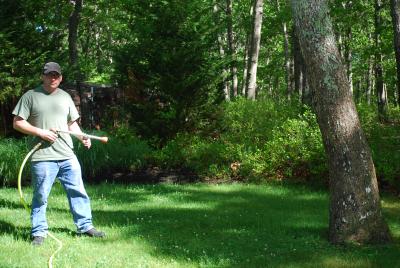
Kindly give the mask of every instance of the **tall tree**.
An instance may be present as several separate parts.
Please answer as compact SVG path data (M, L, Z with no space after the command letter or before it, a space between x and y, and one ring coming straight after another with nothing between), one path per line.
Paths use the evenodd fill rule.
M225 100L229 101L230 99L229 84L227 79L227 75L228 71L224 67L222 72L223 84L223 91ZM219 49L219 53L221 57L221 61L225 59L225 52L223 38L224 35L220 32L217 32L217 40ZM220 9L218 5L218 1L215 1L213 7L214 19L217 25L219 24L219 11Z
M378 107L378 111L379 121L383 122L387 121L387 96L384 85L383 74L383 68L381 46L381 39L382 17L381 13L383 6L381 0L375 0L375 59L375 63L374 67L375 75L375 83L377 98Z
M391 0L391 12L392 20L394 35L394 47L396 59L396 65L397 79L396 83L397 89L397 104L400 105L400 0Z
M258 60L260 48L261 32L262 25L263 9L263 0L255 0L254 5L254 11L253 30L251 44L250 58L249 67L248 77L247 96L250 99L255 100L256 96L256 91L257 83L256 85L257 76Z
M286 21L282 21L282 33L284 40L284 48L285 68L285 75L286 89L286 93L288 97L288 99L290 99L293 92L292 79L292 73L290 53L289 42L289 36L287 28L287 24ZM278 12L282 11L281 10L279 0L276 0L276 3Z
M228 48L230 59L230 68L232 84L232 94L234 98L238 95L238 86L237 67L236 52L234 38L232 12L232 0L226 0L226 8L227 26Z
M329 238L332 243L338 243L355 242L359 243L374 242L384 242L390 239L388 227L382 217L379 194L375 170L370 151L361 127L355 105L350 92L345 68L341 61L341 57L337 48L327 5L326 0L291 0L292 9L301 47L309 73L310 82L314 91L315 109L325 148L328 156L330 183L330 207Z
M78 41L77 43L78 37L78 28L80 19L80 15L82 10L82 0L76 0L71 2L74 6L74 8L69 18L69 23L68 25L69 29L68 42L69 54L69 58L70 66L75 70L73 71L77 71L78 65L78 46L77 48Z
M78 61L78 31L80 16L82 9L82 0L76 0L70 2L75 6L69 18L68 28L69 32L68 39L69 57L69 61L70 67L73 73L73 76L76 82L76 86L78 93L79 91L80 103L79 110L82 115L85 111L85 106L84 102L83 93L81 89L81 78L80 67ZM85 117L81 116L81 124L83 125L87 122L84 122L84 118Z

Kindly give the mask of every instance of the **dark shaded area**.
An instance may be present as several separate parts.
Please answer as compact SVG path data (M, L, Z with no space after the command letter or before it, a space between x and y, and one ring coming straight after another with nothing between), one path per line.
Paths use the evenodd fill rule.
M201 179L196 173L190 170L185 168L177 169L164 169L159 167L153 166L149 166L135 171L117 170L106 170L100 173L100 177L89 178L90 183L95 183L95 184L107 182L108 183L133 184L144 184L167 183L186 183L199 182ZM109 178L105 181L104 178Z

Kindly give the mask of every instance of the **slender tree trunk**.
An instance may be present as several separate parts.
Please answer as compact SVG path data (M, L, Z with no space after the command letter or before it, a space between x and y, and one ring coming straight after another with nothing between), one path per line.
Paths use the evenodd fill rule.
M373 88L373 65L371 57L369 57L368 62L367 79L366 77L367 84L366 99L369 106L371 103L371 96Z
M302 59L300 47L297 35L294 28L293 27L292 38L292 46L294 62L294 82L295 90L299 93L299 97L301 100L302 96L301 80L302 78L302 69L301 65L302 63Z
M314 95L314 106L328 157L330 182L330 209L329 238L332 243L339 243L354 242L358 243L377 242L387 242L390 238L388 227L383 219L381 212L379 193L375 171L369 147L361 127L355 105L349 89L349 85L346 74L335 40L326 0L292 0L292 11L302 50L307 67L309 78Z
M345 46L345 57L346 65L347 77L349 81L350 88L350 92L353 93L353 81L352 62L352 50L350 44L350 43L352 39L352 30L350 26L347 30Z
M247 97L252 100L255 100L256 96L256 83L257 75L258 59L260 47L261 31L262 26L263 6L263 0L255 0L254 11L254 21L253 25L254 28L252 36L250 59L249 73L248 78L249 76L249 81L247 89Z
M78 32L78 28L80 19L80 15L82 8L82 0L77 0L75 1L70 1L75 4L74 5L74 9L69 18L69 34L68 38L69 52L69 59L71 67L76 71L78 67L78 50L77 46Z
M233 23L232 20L232 0L226 0L226 9L227 23L228 45L230 59L231 63L231 68L230 66L231 71L232 87L232 93L234 97L236 97L238 92L238 87L237 68L236 51L234 43Z
M69 18L69 26L68 24L69 30L68 40L69 54L69 61L76 83L76 88L79 93L80 101L80 105L79 109L80 109L81 116L80 120L82 125L85 123L84 112L85 107L84 106L84 102L83 93L81 87L81 77L79 65L78 60L78 49L77 45L78 35L78 31L80 16L82 9L83 0L69 1L74 4L74 8Z
M290 50L289 47L289 35L287 30L287 26L286 22L282 22L282 32L284 39L284 48L285 68L285 72L286 92L287 96L290 101L291 97L291 96L293 92L293 88L291 82L292 79L291 76ZM280 5L279 0L276 0L276 6L277 4L278 13L280 10Z
M381 27L382 27L381 23L382 17L381 19L382 0L375 0L375 47L376 51L375 56L375 80L377 97L378 107L378 115L381 122L387 122L387 99L384 97L387 96L385 91L383 77L382 54L380 50L381 46Z
M245 96L247 95L248 77L250 62L249 56L250 56L251 47L252 41L251 42L253 30L253 25L252 20L253 22L253 16L254 6L252 3L250 10L250 16L251 20L249 24L252 25L247 28L251 28L250 29L247 34L244 61L243 79L242 86L242 95Z
M229 101L230 100L229 87L227 80L226 81L228 72L224 66L222 75L223 81L223 91L225 100ZM221 33L218 33L217 39L219 48L219 52L221 59L225 59L225 52L223 44L223 38ZM214 4L214 19L217 24L219 21L219 9L218 4L216 1Z
M397 83L396 82L397 90L397 105L400 105L400 0L391 0L391 11L392 21L394 33L394 47L396 59Z

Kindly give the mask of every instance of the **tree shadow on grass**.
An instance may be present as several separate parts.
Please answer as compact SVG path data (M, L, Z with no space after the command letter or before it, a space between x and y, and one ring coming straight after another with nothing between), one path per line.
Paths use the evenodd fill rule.
M204 188L189 187L189 188L166 185L157 185L157 187L143 187L136 193L128 189L107 195L111 203L124 204L119 210L94 210L95 220L98 225L118 227L121 231L120 236L109 241L112 243L117 239L128 239L137 238L148 244L156 256L194 262L199 265L223 267L275 267L320 265L325 266L338 261L341 266L348 260L353 260L361 265L369 264L384 265L398 253L393 246L385 253L386 248L377 247L353 248L350 252L347 248L330 245L327 238L328 220L328 200L326 196L310 195L292 190L285 194L264 193L259 191L245 190L214 191ZM133 200L149 200L155 196L161 197L160 202L171 201L175 206L161 205L139 207ZM389 256L385 259L380 258L381 254ZM127 204L133 205L130 210Z
M327 202L322 198L303 199L302 196L288 196L256 193L243 190L219 192L205 190L187 189L159 185L155 188L148 188L147 192L143 191L139 194L152 196L156 194L173 201L178 207L156 207L106 211L95 211L97 223L101 225L125 227L120 239L131 239L135 237L142 239L154 249L154 254L162 256L185 260L189 260L206 265L225 266L238 265L244 267L264 267L276 259L278 249L283 250L288 258L298 256L286 253L289 248L302 247L302 241L311 240L321 241L325 239L327 216L321 216L321 210L327 211ZM295 222L302 226L312 225L316 232L306 231L289 227ZM118 203L123 202L126 193L122 192L117 195L108 196ZM150 198L142 196L140 199ZM131 203L134 208L136 203Z
M10 234L17 240L26 240L26 241L30 240L30 228L26 227L17 227L14 225L8 222L4 221L0 219L0 235L8 234L9 236Z
M0 198L0 207L8 208L13 209L24 209L24 207L21 203L17 203L12 201Z

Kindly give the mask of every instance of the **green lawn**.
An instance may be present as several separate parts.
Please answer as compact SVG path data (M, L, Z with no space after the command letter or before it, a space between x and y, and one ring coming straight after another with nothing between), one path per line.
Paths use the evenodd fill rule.
M55 259L55 267L320 267L400 267L400 201L394 197L385 197L383 202L384 212L395 239L391 245L361 247L351 246L343 247L330 245L327 241L328 203L328 196L326 192L309 190L303 187L268 185L257 185L227 184L219 185L197 184L178 185L170 184L146 185L122 185L106 184L86 187L91 197L95 226L107 233L107 239L95 239L75 236L75 230L68 208L68 204L61 186L57 182L49 198L48 219L52 233L63 241L64 247ZM16 188L0 189L0 267L46 267L49 256L56 248L56 244L50 237L45 241L45 245L39 248L31 247L29 238L30 222L26 212L20 204ZM30 201L31 193L29 188L25 188L26 199Z

